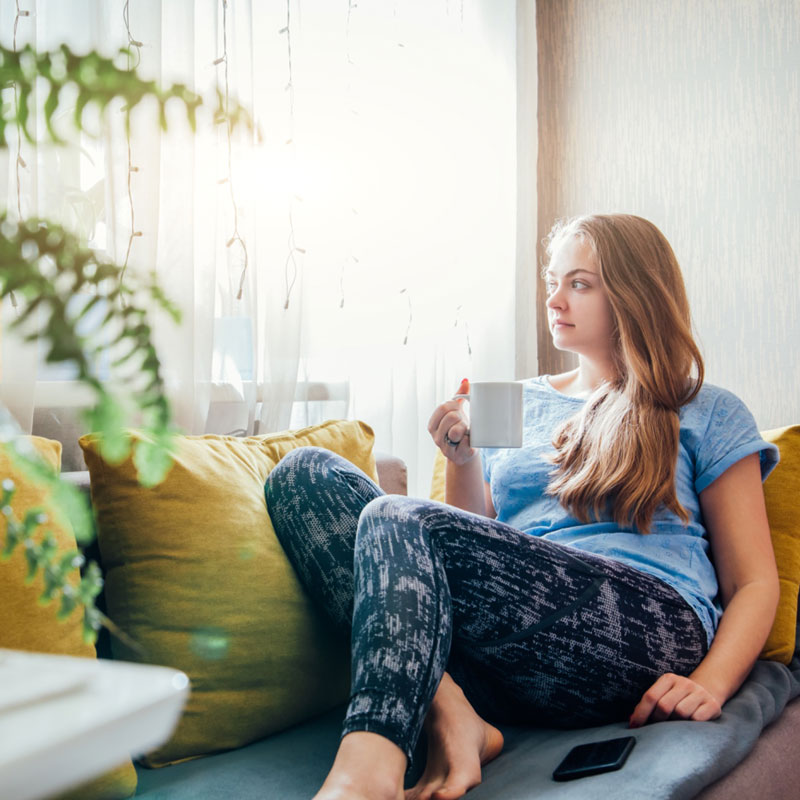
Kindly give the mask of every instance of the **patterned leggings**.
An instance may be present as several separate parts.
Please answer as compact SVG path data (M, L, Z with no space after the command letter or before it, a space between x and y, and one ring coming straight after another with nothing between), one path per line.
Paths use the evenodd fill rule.
M265 488L267 505L279 539L308 593L345 635L351 634L353 687L342 732L371 731L391 739L411 758L426 714L444 670L448 671L480 715L495 722L570 727L588 726L626 719L647 688L665 671L688 675L706 654L707 638L698 616L671 586L623 564L527 535L504 524L439 503L383 493L373 481L347 461L327 451L309 447L290 452L271 473Z

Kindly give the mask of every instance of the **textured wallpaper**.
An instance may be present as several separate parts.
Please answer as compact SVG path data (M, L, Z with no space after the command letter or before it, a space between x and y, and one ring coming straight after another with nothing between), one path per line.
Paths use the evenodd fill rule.
M683 268L708 381L731 389L745 400L762 428L800 422L800 87L800 0L538 0L535 11L538 46L538 240L544 238L554 219L579 213L621 211L647 217L660 227L670 241ZM537 298L539 372L552 372L572 363L551 347L540 285Z

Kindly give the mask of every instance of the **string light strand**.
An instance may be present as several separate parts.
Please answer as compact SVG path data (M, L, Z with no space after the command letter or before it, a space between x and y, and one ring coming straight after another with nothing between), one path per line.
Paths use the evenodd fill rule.
M128 37L129 53L128 68L129 70L138 68L141 62L141 49L143 46L143 42L137 40L132 37L130 26L130 17L129 4L130 0L126 0L123 9L123 19ZM137 60L135 64L131 66L130 61L131 47L136 49Z
M130 232L125 256L120 275L120 284L124 279L129 261L134 239L143 236L142 232L136 230L135 215L131 177L134 172L139 172L139 168L132 163L132 155L130 121L130 108L126 106L122 109L126 116L125 126L126 130L127 158L127 191L130 214ZM143 44L132 36L130 25L130 11L129 4L130 0L126 0L123 9L123 18L128 40L128 52L127 57L128 71L136 70L141 62L141 48ZM136 52L136 63L132 64L132 58L133 48Z
M294 94L293 71L291 0L287 0L286 7L286 21L284 27L279 30L277 34L286 36L287 67L287 83L285 87L288 97L288 119L289 133L285 145L291 149L291 162L296 163L295 136ZM285 263L284 276L286 291L284 306L285 310L289 308L292 291L298 276L298 267L297 254L305 254L305 250L297 246L295 242L295 234L292 209L294 200L299 198L290 194L288 217L289 228L288 245L289 249Z
M465 340L468 356L472 357L472 352L469 331L469 327L466 321L462 322L460 318L462 306L460 304L456 309L456 314L454 327L458 329L459 323L463 325L465 336Z
M285 87L288 95L289 111L289 136L287 144L293 144L294 138L294 95L292 41L291 32L291 0L287 0L286 7L286 22L285 27L278 32L286 36L288 81Z
M345 303L345 293L344 288L347 263L345 262L342 266L340 273L339 287L340 289L340 297L339 308L343 310ZM352 262L357 265L359 263L359 259L355 255L351 255Z
M16 122L17 140L16 165L15 164L16 182L16 194L18 215L18 219L22 221L21 196L21 181L20 168L26 168L27 166L21 152L22 133L19 118ZM13 49L16 53L17 47L17 32L20 19L31 16L29 10L20 9L19 0L16 0L16 13L13 30ZM16 82L14 84L14 104L15 110L18 106L18 88Z
M350 42L351 20L352 10L358 7L357 3L353 2L353 0L348 0L348 4L345 34L345 41L347 60L349 64L353 64L350 53Z
M346 105L354 119L359 116L353 102L353 87L352 72L356 66L351 54L351 23L352 11L359 6L352 0L348 0L348 6L345 29L345 46L346 68L348 75L346 85ZM351 252L350 259L358 265L358 259L352 252L352 246L355 236L354 230L355 224L355 219L358 215L358 211L351 199L351 216L349 228L349 236ZM339 309L344 308L345 301L344 286L345 274L349 263L347 259L342 263L340 278L340 298ZM352 182L348 187L352 192Z
M408 306L408 318L407 325L403 342L403 345L407 345L413 321L413 307L410 292L405 288L400 291L400 294L406 294Z
M16 123L17 143L15 165L16 193L17 208L18 214L18 221L21 222L23 217L22 213L21 196L21 176L20 169L27 169L27 164L23 158L21 149L22 141L22 130L18 117ZM13 50L17 52L17 32L20 19L26 17L30 17L30 10L20 9L19 0L16 0L16 13L13 30ZM13 86L14 100L14 105L15 111L18 107L18 89L16 81ZM16 312L18 305L15 293L11 291L10 296L12 306Z
M305 249L296 246L294 239L294 229L291 208L289 214L289 221L290 231L288 241L288 246L289 250L285 264L285 283L286 291L284 305L285 310L289 308L291 293L297 279L298 273L298 265L295 253L305 254ZM289 277L291 267L291 281Z
M226 247L230 248L237 244L241 249L243 256L243 262L236 299L241 300L243 296L244 283L248 267L248 250L244 239L238 229L238 209L234 186L232 164L232 123L229 112L229 54L227 40L227 18L228 0L222 0L223 20L223 54L213 62L214 66L224 64L224 119L220 120L226 123L227 163L227 175L219 182L228 184L230 200L233 217L233 232L226 243Z

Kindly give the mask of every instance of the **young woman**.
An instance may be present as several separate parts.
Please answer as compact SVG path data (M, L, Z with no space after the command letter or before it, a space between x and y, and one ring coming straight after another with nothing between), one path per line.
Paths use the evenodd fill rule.
M459 797L481 780L481 766L499 754L504 740L495 725L504 722L551 726L591 726L628 718L631 728L666 719L711 720L744 681L767 638L778 601L778 582L760 483L777 461L777 449L762 440L750 413L733 394L703 383L703 362L691 334L689 310L680 270L668 242L653 224L631 215L581 217L556 226L548 240L547 309L554 346L579 355L576 370L525 381L525 435L522 449L473 450L458 399L445 402L432 413L428 430L446 458L446 504L383 494L364 474L333 454L310 448L294 451L272 472L266 488L267 503L279 537L309 593L352 640L352 692L339 750L317 798L445 800ZM419 783L403 795L403 777L424 724L428 740L427 764Z

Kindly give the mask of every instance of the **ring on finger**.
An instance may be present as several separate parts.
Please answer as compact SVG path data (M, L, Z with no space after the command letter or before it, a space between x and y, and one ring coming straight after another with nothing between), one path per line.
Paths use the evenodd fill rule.
M447 433L445 433L444 438L444 442L449 446L457 447L459 443L459 441L454 441L450 439Z

